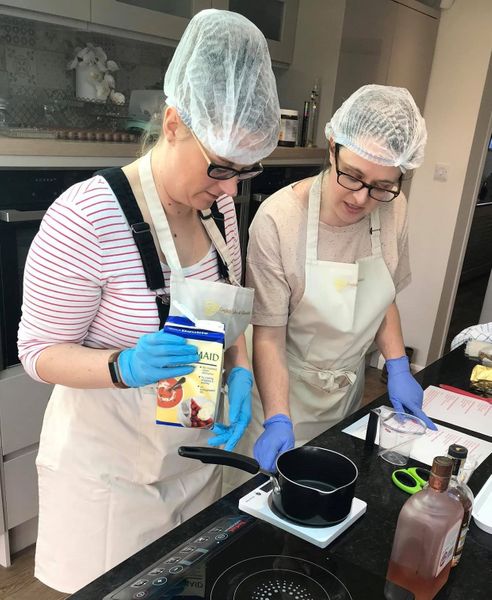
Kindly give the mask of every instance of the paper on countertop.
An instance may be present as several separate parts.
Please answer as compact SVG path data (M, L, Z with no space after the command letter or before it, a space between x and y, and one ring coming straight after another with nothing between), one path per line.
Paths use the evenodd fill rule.
M438 424L438 431L427 430L425 434L414 442L410 456L412 458L430 466L435 456L442 455L447 455L449 445L454 444L464 445L468 450L468 455L477 461L477 468L492 452L492 443L478 439L470 435L464 434ZM366 415L342 431L357 438L365 440L367 424L369 415ZM379 422L376 437L376 444L379 439Z
M424 392L423 409L426 414L431 418L454 424L467 429L473 432L477 432L492 437L492 405L486 401L481 400L466 396L437 387L433 386L429 386Z

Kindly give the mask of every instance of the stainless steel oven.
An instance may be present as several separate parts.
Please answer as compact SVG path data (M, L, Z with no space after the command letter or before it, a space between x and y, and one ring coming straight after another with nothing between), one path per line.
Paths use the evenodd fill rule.
M246 180L242 182L235 200L242 260L242 283L245 284L245 269L247 248L249 236L248 229L261 203L274 193L289 184L307 177L318 174L322 168L322 164L298 165L292 166L286 165L274 166L267 165L259 176L251 180Z
M39 228L40 222L49 205L68 187L91 176L96 169L8 169L0 170L0 370L18 364L17 345L17 333L21 310L24 266L30 245Z
M266 166L262 174L251 181L251 198L248 217L248 228L251 223L261 203L274 193L284 187L290 184L308 177L316 175L322 171L322 164L312 164L314 165L276 166Z

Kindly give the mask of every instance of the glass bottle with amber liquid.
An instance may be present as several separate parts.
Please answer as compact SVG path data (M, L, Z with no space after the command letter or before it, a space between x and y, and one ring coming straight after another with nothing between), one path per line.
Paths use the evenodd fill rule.
M471 518L474 499L473 493L467 484L467 479L471 473L466 474L464 467L467 458L468 452L467 448L461 445L455 444L449 445L448 455L453 461L452 477L448 489L448 494L453 497L461 503L464 510L464 514L456 545L454 551L452 561L452 567L456 566L459 562L468 530Z
M447 493L452 471L453 463L449 457L439 456L434 458L428 486L408 499L400 511L387 574L384 593L387 600L432 600L447 581L449 575L454 550L463 519L464 512L462 504Z

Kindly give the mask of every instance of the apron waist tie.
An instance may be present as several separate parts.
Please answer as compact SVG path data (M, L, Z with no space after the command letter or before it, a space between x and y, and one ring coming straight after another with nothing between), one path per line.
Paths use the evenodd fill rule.
M346 387L354 384L357 378L356 373L360 365L360 361L350 366L337 369L320 369L309 363L301 360L289 353L288 358L290 370L302 381L308 384L319 387L328 392Z

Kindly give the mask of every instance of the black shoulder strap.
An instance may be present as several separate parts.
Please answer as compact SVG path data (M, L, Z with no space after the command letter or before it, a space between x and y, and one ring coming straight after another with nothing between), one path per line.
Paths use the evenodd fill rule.
M225 221L224 216L219 209L216 201L214 201L210 208L211 213L206 216L200 210L200 217L202 220L206 220L212 217L221 234L223 239L226 244L227 242L225 228ZM229 278L229 270L227 265L222 259L218 251L217 253L218 267L221 278L227 281Z
M94 174L104 177L113 191L127 219L141 258L148 288L153 291L165 290L165 282L159 258L148 223L144 222L143 217L130 185L124 173L121 168L115 167L98 171ZM213 218L225 242L226 242L224 215L219 211L216 201L211 207L211 215L206 217L200 212L201 219ZM159 314L160 326L162 328L169 314L169 296L156 295L156 302ZM229 275L228 267L217 252L219 273L223 279L227 280Z
M94 173L105 178L113 191L127 219L141 258L148 288L153 291L164 290L165 282L159 258L148 223L144 222L143 217L130 185L122 169L118 168L109 168ZM169 314L169 297L156 294L156 301L160 323L160 328L162 328Z

